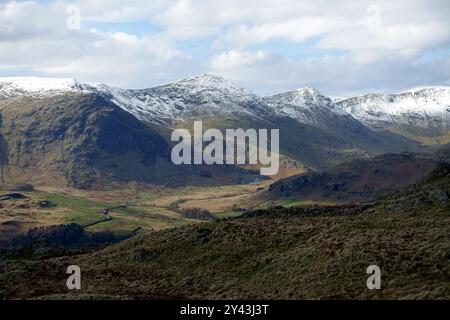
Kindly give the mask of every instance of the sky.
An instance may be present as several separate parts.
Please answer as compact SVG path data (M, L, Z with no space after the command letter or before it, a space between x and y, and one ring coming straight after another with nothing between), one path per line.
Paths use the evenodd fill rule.
M371 92L397 92L417 86L450 85L450 0L358 0L317 0L313 1L293 0L79 0L41 0L19 1L0 0L0 76L22 76L67 77L90 83L101 83L126 88L147 88L191 76L206 73L220 75L263 96L307 86L317 88L325 94L336 96L347 96Z

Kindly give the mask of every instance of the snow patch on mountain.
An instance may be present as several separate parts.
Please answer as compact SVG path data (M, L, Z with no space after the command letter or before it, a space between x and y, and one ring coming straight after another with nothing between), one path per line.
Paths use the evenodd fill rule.
M0 95L4 97L11 97L23 95L30 95L39 96L59 93L68 92L87 92L93 89L90 85L83 84L73 79L63 78L51 78L29 77L4 77L0 79Z
M317 90L313 88L310 87L300 88L296 90L278 94L264 98L267 102L275 104L279 106L283 105L292 105L297 106L303 108L308 108L312 105L331 105L332 101L327 97L323 95Z
M348 99L347 97L339 96L331 96L329 97L333 103L337 103L344 100Z
M331 99L314 88L306 87L292 91L265 97L264 100L268 105L272 107L277 114L290 117L300 122L310 124L315 124L319 125L323 124L324 117L325 115L328 119L334 116L336 117L347 114L343 109L337 108Z
M171 119L181 119L198 115L204 116L209 114L211 117L223 115L229 116L246 115L253 117L258 117L261 112L267 112L268 110L262 102L260 98L248 90L243 89L228 81L221 77L213 75L202 75L181 80L154 88L135 90L110 90L111 100L141 119L152 122L166 123Z
M369 94L351 98L336 103L337 107L344 111L349 113L369 127L377 129L383 129L393 125L409 125L421 127L440 126L444 125L450 128L450 87L428 87L416 88L403 92L395 94Z

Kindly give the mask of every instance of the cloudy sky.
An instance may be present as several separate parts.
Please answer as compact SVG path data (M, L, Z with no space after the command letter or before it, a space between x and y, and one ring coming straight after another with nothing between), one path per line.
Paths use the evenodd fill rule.
M18 1L0 0L0 76L33 76L70 77L86 82L98 82L129 88L150 87L189 76L204 73L218 74L260 94L269 94L306 86L315 87L329 95L349 95L372 91L395 91L421 85L450 85L450 2L446 0L365 1L329 0L308 1L290 0L77 0L54 1L48 0Z

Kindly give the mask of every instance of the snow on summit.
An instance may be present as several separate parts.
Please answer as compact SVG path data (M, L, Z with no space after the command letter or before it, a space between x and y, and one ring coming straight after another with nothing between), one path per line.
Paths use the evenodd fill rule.
M431 116L443 123L450 123L450 87L440 87L422 87L395 94L368 94L343 100L336 103L337 107L344 110L363 123L372 128L376 129L380 129L388 127L393 123L400 123L419 126L426 126L430 123Z
M37 94L52 91L81 91L82 87L76 80L67 78L51 78L29 77L2 77L0 80L0 93L11 95L15 93L28 93Z
M196 113L208 113L214 116L225 114L258 116L262 112L271 112L292 117L301 122L310 123L320 118L323 113L332 113L336 115L350 115L372 129L382 129L400 123L428 126L431 120L450 124L450 87L444 86L421 87L394 94L368 94L350 98L329 98L313 88L307 87L262 98L217 75L204 74L183 79L156 87L145 89L123 89L110 87L106 85L81 83L76 80L64 78L8 77L0 78L0 98L27 96L37 97L76 92L99 94L142 120L162 124L171 119L188 117Z

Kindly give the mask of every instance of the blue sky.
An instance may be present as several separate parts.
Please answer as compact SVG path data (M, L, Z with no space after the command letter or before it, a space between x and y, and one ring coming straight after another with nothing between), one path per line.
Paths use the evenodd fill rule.
M23 76L70 77L86 82L98 82L117 86L138 88L149 87L197 74L206 73L218 74L263 95L309 86L315 87L329 95L349 95L375 91L397 91L415 86L432 85L450 85L450 4L443 0L357 1L245 0L212 1L208 0L96 0L42 0L10 1L0 1L0 76Z

